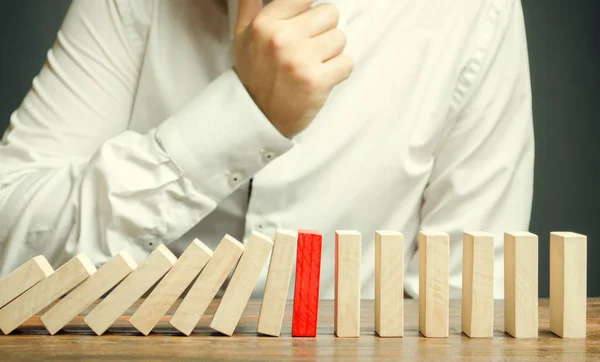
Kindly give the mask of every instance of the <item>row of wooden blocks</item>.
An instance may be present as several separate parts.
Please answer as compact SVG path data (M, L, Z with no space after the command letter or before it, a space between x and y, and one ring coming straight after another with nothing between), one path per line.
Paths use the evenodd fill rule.
M144 294L151 292L128 321L144 335L148 335L179 297L190 287L170 321L172 327L189 336L233 269L233 273L209 326L226 335L232 335L255 286L264 265L271 255L257 329L258 334L279 336L295 258L296 269L292 323L292 337L315 337L317 329L322 241L321 232L301 230L297 233L279 230L273 242L268 236L253 231L245 246L227 234L214 251L195 239L178 259L162 244L138 265L125 251L115 255L97 270L85 254L78 255L55 271L43 256L35 257L0 280L0 329L7 335L31 317L50 306L40 318L50 334L55 334L103 295L110 293L85 316L84 321L96 334L101 335ZM550 329L561 337L586 338L586 236L569 232L555 232L550 234ZM517 338L535 338L538 332L538 237L525 231L504 235L505 287L505 331ZM463 240L462 329L469 337L491 337L493 324L494 236L481 232L465 232ZM424 337L447 337L449 328L449 235L441 232L420 232L419 237L419 328ZM404 266L404 236L397 231L380 231L375 233L375 332L382 337L402 337L404 332L403 298ZM335 238L335 293L334 330L337 337L358 337L360 332L360 286L362 237L358 231L337 231Z

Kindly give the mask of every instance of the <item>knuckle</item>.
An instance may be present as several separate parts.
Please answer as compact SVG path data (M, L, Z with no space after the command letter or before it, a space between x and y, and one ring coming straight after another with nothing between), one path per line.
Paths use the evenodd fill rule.
M252 21L249 28L251 32L254 36L260 37L266 34L267 32L268 26L267 22L265 18L259 15Z
M310 68L301 68L297 73L297 78L306 91L311 92L318 90L320 83L317 75L315 71Z
M276 52L280 52L287 45L288 39L287 34L281 31L277 31L277 32L272 33L269 39L269 45L270 49Z

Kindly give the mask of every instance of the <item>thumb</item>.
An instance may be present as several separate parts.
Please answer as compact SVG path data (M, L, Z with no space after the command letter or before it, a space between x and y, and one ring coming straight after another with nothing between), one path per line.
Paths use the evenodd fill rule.
M237 20L235 28L235 32L239 33L247 28L252 22L262 9L263 5L261 0L238 0L238 13Z

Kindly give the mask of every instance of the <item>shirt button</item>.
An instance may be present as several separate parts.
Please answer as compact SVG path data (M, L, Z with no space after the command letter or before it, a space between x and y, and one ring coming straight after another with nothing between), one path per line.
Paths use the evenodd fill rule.
M232 187L236 187L240 183L242 179L242 175L238 172L234 172L230 174L229 178L229 182Z
M276 153L271 151L263 150L262 153L262 159L264 163L268 163L272 161L272 160L276 158Z

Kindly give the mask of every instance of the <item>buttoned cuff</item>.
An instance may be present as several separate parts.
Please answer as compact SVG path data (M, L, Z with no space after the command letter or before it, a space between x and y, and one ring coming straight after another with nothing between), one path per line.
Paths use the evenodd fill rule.
M185 175L204 193L216 201L221 200L229 195L240 185L249 179L273 160L293 147L293 142L281 134L264 115L247 92L234 70L228 70L211 83L183 109L161 124L157 131L157 140L164 150Z

